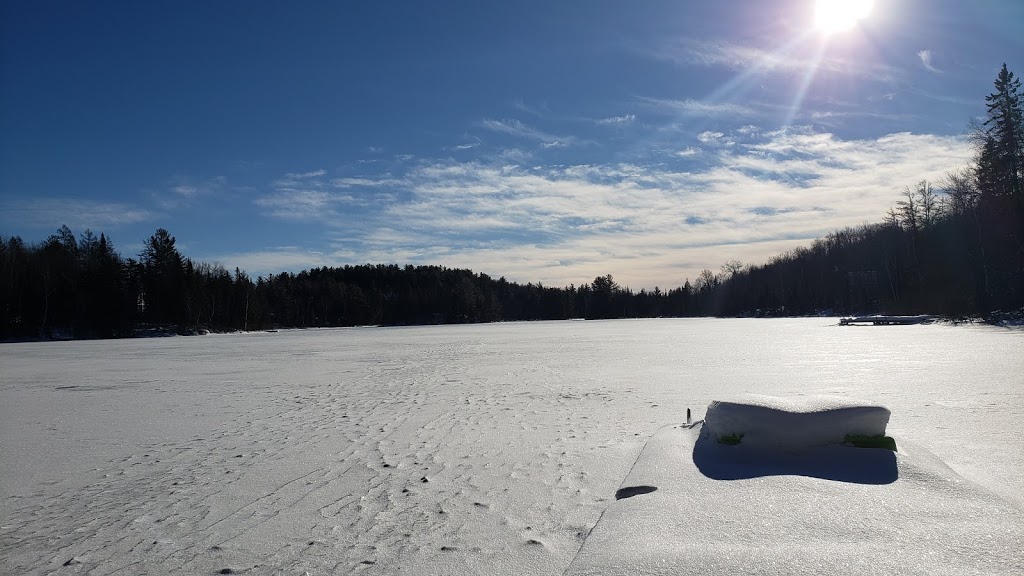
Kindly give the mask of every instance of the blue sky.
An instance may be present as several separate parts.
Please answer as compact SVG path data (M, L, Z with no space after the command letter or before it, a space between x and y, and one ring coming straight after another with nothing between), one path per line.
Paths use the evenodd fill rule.
M169 229L185 255L262 275L317 266L367 263L438 264L551 285L579 284L608 273L631 288L673 287L729 260L758 263L839 227L880 221L902 188L969 162L971 151L962 135L969 119L980 115L1000 64L1024 74L1024 1L876 0L872 14L851 30L826 36L814 28L814 1L476 2L169 2L165 3L5 2L0 10L0 232L38 242L61 226L107 232L124 256L133 256L158 226Z

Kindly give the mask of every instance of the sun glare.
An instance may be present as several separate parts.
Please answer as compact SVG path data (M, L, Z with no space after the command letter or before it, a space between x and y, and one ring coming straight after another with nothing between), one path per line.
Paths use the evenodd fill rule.
M874 4L874 0L816 0L815 7L815 28L826 35L847 30L855 26L857 22L869 16Z

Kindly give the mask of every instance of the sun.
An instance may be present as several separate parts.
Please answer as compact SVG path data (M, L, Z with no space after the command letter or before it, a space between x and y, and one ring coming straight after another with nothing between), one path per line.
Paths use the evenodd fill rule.
M815 28L825 35L829 35L847 30L855 26L858 22L871 14L875 0L815 0Z

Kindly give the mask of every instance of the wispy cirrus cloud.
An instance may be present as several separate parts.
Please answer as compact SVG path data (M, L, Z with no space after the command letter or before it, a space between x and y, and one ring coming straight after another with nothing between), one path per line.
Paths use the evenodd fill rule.
M278 188L309 187L323 187L322 177L326 175L326 170L320 169L311 171L287 173L282 177L273 182L273 187Z
M292 211L277 214L282 205L264 200L260 206L278 216L322 221L324 212L331 213L335 240L355 262L444 263L529 281L561 285L611 273L634 287L672 286L730 259L758 262L837 228L880 220L902 186L924 179L937 180L947 168L960 164L970 157L970 147L960 138L899 133L871 139L847 140L808 129L769 131L743 129L708 133L706 140L733 142L701 154L704 168L684 170L667 165L626 163L559 165L446 161L421 162L399 175L383 174L349 180L345 191L356 197L386 188L401 191L387 202L364 202L365 211L354 218L330 207L340 202L332 193L278 198L283 203L293 202Z
M511 119L496 120L488 119L480 123L481 127L490 131L539 142L543 148L559 148L581 143L576 136L560 136L548 133L525 124L519 120Z
M603 118L596 120L596 124L601 125L621 125L632 124L636 119L636 114L626 114L619 116L614 116Z
M293 180L300 180L314 178L325 175L326 171L323 169L319 169L310 171L298 173L287 173L286 178Z
M978 103L976 100L963 98L946 94L937 94L933 92L915 87L907 87L904 92L939 102L959 105L964 106L977 107Z
M279 273L283 271L293 271L310 269L316 267L343 265L350 262L348 253L344 252L327 251L291 246L286 246L246 252L217 253L202 255L203 260L221 264L230 270L237 267L245 271L252 276L265 276Z
M932 50L924 49L917 52L917 55L924 68L930 72L937 73L942 73L942 71L934 66L933 61L934 56Z
M802 113L797 115L798 118L805 118L826 126L832 124L840 124L840 121L859 118L864 119L872 119L888 121L909 121L916 116L909 114L900 114L876 112L864 110L817 110L809 113Z
M855 58L829 53L816 55L811 48L792 44L772 49L724 41L681 38L660 44L657 48L645 51L649 56L679 65L730 69L749 74L782 73L801 73L812 70L847 76L868 76L876 80L888 82L904 76L901 69L870 58Z
M697 140L703 144L711 146L730 146L734 144L734 141L724 133L720 131L704 131L697 135Z
M399 186L404 183L401 179L382 177L378 178L358 177L344 177L332 179L330 183L333 187L338 188L369 187L380 187Z
M400 190L408 185L404 179L392 176L388 173L379 173L369 176L330 177L325 169L302 173L289 173L271 183L271 191L254 197L253 202L265 215L295 221L317 221L332 225L345 225L353 212L372 206L381 206L394 201L394 190Z
M22 199L0 198L0 222L43 229L47 229L64 224L76 230L91 229L95 230L114 229L121 226L145 222L155 219L157 214L147 209L130 204L115 202L107 202L70 198L42 198Z
M679 39L663 44L655 50L648 52L654 57L680 64L708 67L723 67L731 69L747 68L756 65L766 69L787 69L800 68L806 65L807 60L778 54L760 48L721 41L702 41L694 39Z
M685 99L681 100L640 97L640 101L645 104L660 111L678 115L699 117L724 116L734 117L741 116L752 116L758 113L749 106L726 102L704 102L691 99Z
M176 175L166 187L158 190L148 190L149 194L155 203L163 210L177 210L189 207L194 205L205 197L222 194L229 189L227 177L219 176L203 179L198 179L183 175Z
M320 190L279 189L274 193L260 197L255 200L255 204L266 211L270 215L281 218L295 220L317 220L332 216L334 212L334 205L337 199L328 192Z

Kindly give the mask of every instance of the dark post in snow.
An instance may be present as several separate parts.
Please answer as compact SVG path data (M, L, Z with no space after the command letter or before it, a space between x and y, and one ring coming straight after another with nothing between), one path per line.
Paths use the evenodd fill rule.
M690 408L687 408L687 413L686 411L687 419L687 425L690 425L692 422L691 416L691 412Z

